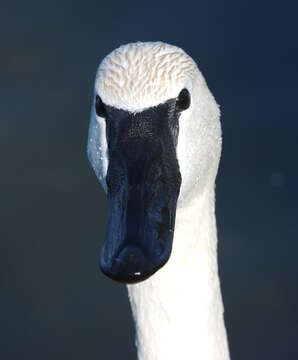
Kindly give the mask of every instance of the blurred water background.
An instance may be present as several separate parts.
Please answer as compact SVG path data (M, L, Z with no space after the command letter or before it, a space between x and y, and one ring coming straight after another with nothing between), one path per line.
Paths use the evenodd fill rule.
M135 359L134 332L125 287L106 279L98 269L97 258L104 234L106 215L105 196L87 160L85 152L94 75L99 62L108 53L121 44L138 40L161 40L180 46L196 60L221 108L223 132L223 154L217 182L217 213L219 244L219 261L226 320L232 359L257 360L298 359L298 243L297 239L298 181L297 159L298 149L297 65L298 61L298 1L187 1L64 1L34 1L1 3L1 38L1 164L0 319L0 358L4 360L21 359Z

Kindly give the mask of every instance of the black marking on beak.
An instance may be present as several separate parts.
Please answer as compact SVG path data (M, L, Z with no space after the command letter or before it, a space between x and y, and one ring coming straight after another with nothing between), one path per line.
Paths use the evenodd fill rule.
M100 266L104 274L115 280L125 283L134 283L147 279L167 262L171 253L175 222L176 205L180 189L181 179L176 153L176 149L179 127L178 123L179 113L175 107L175 98L165 103L136 114L106 106L106 126L109 157L109 163L106 180L108 189L108 217L105 241L100 254Z

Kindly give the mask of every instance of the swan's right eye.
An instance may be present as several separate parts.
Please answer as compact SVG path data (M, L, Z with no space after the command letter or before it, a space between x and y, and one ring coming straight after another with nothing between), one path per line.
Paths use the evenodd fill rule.
M106 113L104 104L101 99L98 95L96 95L95 104L95 106L96 114L101 117L105 117Z
M185 88L180 92L176 100L176 109L177 107L178 111L182 111L188 109L190 105L191 101L191 99L189 91Z

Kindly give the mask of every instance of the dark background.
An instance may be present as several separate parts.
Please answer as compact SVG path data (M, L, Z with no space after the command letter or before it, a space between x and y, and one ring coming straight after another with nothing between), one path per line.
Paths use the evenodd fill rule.
M222 110L223 153L217 184L217 212L219 243L219 262L227 328L232 359L294 359L298 357L297 216L298 212L297 183L298 123L297 119L298 1L183 1L98 1L13 1L1 6L1 133L1 200L0 285L0 359L135 359L134 332L125 287L104 278L98 269L97 257L104 234L106 211L105 196L86 158L86 144L94 75L101 59L119 45L133 41L162 40L182 47L196 60Z

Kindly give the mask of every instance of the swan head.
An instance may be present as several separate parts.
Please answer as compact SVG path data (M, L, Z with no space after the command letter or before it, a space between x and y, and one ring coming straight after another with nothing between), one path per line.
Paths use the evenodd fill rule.
M221 150L221 128L219 120L219 109L206 83L195 62L180 48L160 42L142 43L138 42L121 46L108 55L101 63L96 74L88 142L88 157L94 170L108 196L108 215L106 236L99 258L100 267L105 274L115 280L126 283L134 283L147 279L163 266L170 257L175 226L176 209L182 208L191 203L193 198L208 186L214 186Z

